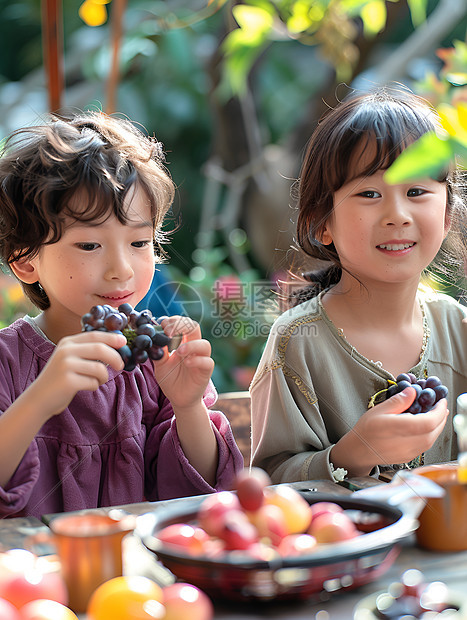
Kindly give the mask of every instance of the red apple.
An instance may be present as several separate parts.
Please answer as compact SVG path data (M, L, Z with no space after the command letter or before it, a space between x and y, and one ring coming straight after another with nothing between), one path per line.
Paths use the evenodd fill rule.
M198 518L200 526L211 536L218 536L219 532L222 527L222 516L231 510L239 510L241 507L237 496L232 491L222 491L213 494L204 499L198 511Z
M316 538L317 543L332 543L347 540L358 536L359 532L350 517L344 512L323 512L312 520L308 533Z
M163 588L163 603L165 607L165 614L162 620L202 620L212 620L214 613L212 602L204 592L195 586L187 583L175 583Z
M206 543L210 540L209 535L201 528L182 523L176 523L166 526L157 533L157 538L165 544L169 544L180 548L186 551L192 555L199 555L205 552Z
M237 475L235 485L239 501L244 510L253 512L259 509L263 505L264 499L264 491L265 487L271 484L271 479L265 471L254 466L250 471L246 468Z
M20 614L17 608L11 603L5 599L0 598L0 616L1 620L23 620L23 618Z
M56 601L43 599L38 599L28 603L20 608L21 620L78 620L76 614L67 607Z

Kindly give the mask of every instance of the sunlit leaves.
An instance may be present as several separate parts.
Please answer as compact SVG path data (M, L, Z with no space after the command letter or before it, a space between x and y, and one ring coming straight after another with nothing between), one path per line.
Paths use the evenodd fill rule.
M79 15L86 25L95 27L103 25L107 20L107 10L105 5L109 3L112 0L85 0L79 9Z
M459 103L456 107L446 104L441 104L438 108L439 115L440 115L443 127L449 135L452 138L467 148L467 103Z
M434 132L431 132L424 135L415 142L407 147L389 168L384 175L387 182L392 184L408 182L427 177L431 177L435 178L442 169L448 167L453 158L454 152L452 138L443 138Z
M363 22L365 35L368 36L374 36L383 30L385 26L387 17L386 5L384 0L375 0L368 3L361 9L361 17Z
M226 59L226 72L231 90L238 93L243 92L245 85L245 78L259 52L268 40L268 34L273 24L273 14L259 7L243 5L237 5L232 10L239 27L231 32L225 40L223 47Z
M412 21L415 27L420 26L426 19L426 14L427 0L407 0L408 5L410 10Z

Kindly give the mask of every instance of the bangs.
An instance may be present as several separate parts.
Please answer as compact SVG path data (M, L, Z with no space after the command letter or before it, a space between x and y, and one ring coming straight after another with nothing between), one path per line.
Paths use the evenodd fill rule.
M338 131L334 134L333 143L328 151L329 161L326 168L328 172L325 184L335 191L354 178L371 175L380 170L389 168L399 155L411 144L427 133L435 130L438 125L434 111L424 106L406 105L403 100L388 100L380 101L376 98L367 100L359 106L351 109L347 117L343 119ZM444 171L438 180L445 180L448 171ZM368 151L372 155L368 159ZM365 152L365 158L360 157Z

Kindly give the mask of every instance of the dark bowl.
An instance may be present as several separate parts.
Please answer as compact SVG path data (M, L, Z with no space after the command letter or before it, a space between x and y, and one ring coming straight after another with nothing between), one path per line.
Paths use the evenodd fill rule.
M350 514L362 532L360 536L346 541L320 545L312 552L305 555L275 558L270 561L255 559L240 551L228 552L219 557L193 556L162 543L157 537L158 531L172 523L189 523L195 521L198 509L205 497L181 500L170 510L162 508L138 517L135 531L147 549L154 553L157 559L180 580L194 584L214 598L248 601L259 600L308 598L322 591L330 592L357 587L376 580L391 566L399 552L399 543L417 529L418 522L404 513L398 508L385 503L351 496L313 492L300 492L310 504L322 501L337 503Z

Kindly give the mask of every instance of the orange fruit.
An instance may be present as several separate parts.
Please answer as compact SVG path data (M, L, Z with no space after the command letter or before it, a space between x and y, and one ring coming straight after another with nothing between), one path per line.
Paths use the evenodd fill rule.
M88 604L87 613L88 620L146 620L163 618L165 614L165 608L163 604L163 592L161 587L150 579L142 576L120 576L109 580L100 585L93 594Z

